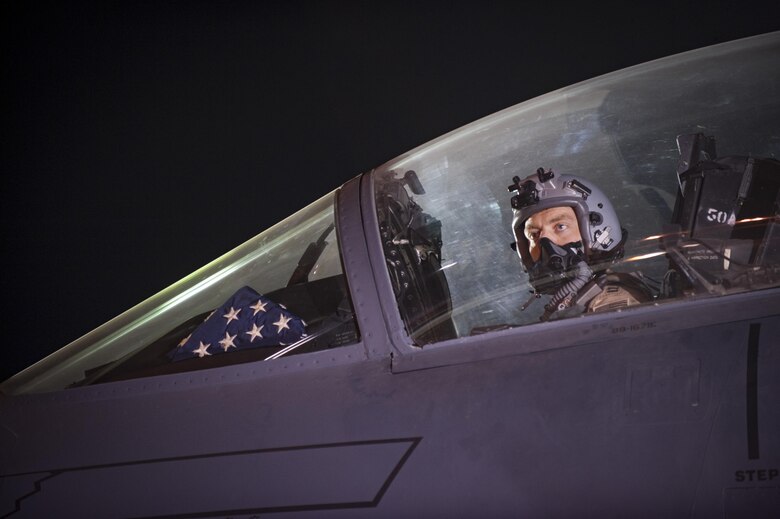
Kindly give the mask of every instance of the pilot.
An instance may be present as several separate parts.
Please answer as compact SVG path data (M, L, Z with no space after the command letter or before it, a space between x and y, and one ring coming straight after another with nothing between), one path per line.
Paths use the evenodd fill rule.
M571 175L557 175L552 171L539 168L536 173L522 180L518 177L513 178L513 183L508 189L516 193L511 202L514 215L513 228L516 249L535 295L524 305L523 310L536 298L545 293L551 297L540 320L549 320L582 313L615 309L649 301L654 298L654 293L638 273L628 274L609 271L609 267L622 257L628 231L621 228L617 215L609 200L599 188L589 180Z

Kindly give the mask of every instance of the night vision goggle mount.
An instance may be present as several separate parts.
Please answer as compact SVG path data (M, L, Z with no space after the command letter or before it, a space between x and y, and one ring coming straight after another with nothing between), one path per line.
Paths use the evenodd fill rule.
M519 175L512 178L513 184L507 187L508 192L516 192L517 194L511 198L511 207L516 210L533 205L537 204L539 200L535 182L529 178L521 182ZM554 178L554 172L551 170L546 171L541 167L535 170L540 183L544 183Z

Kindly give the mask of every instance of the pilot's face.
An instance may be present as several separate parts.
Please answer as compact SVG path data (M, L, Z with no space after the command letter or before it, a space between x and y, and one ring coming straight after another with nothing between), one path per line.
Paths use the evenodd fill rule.
M538 261L541 254L541 248L538 242L543 238L547 238L557 245L562 246L572 242L580 241L581 237L575 212L571 207L565 206L546 209L531 216L525 223L524 234L529 243L529 252L533 261Z

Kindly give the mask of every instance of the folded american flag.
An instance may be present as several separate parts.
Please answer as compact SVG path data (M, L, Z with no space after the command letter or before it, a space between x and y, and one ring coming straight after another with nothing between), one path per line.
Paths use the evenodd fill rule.
M300 318L249 287L244 286L231 296L225 303L215 310L188 336L182 339L178 346L167 355L173 361L199 357L203 357L254 348L289 345L305 336L305 324Z

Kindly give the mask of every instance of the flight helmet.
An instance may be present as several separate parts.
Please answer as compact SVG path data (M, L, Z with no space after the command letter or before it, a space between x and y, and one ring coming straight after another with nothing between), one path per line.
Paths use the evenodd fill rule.
M517 252L532 285L537 291L548 292L568 280L565 271L570 270L583 260L596 272L604 269L622 256L627 233L621 226L615 210L606 195L590 180L572 175L559 175L550 170L539 168L536 173L522 180L516 176L508 189L516 193L511 200L514 217L512 223ZM535 262L529 251L529 243L524 232L525 222L533 215L548 208L570 206L576 215L582 242L571 243L561 247L551 243L548 239L542 237L542 256Z

